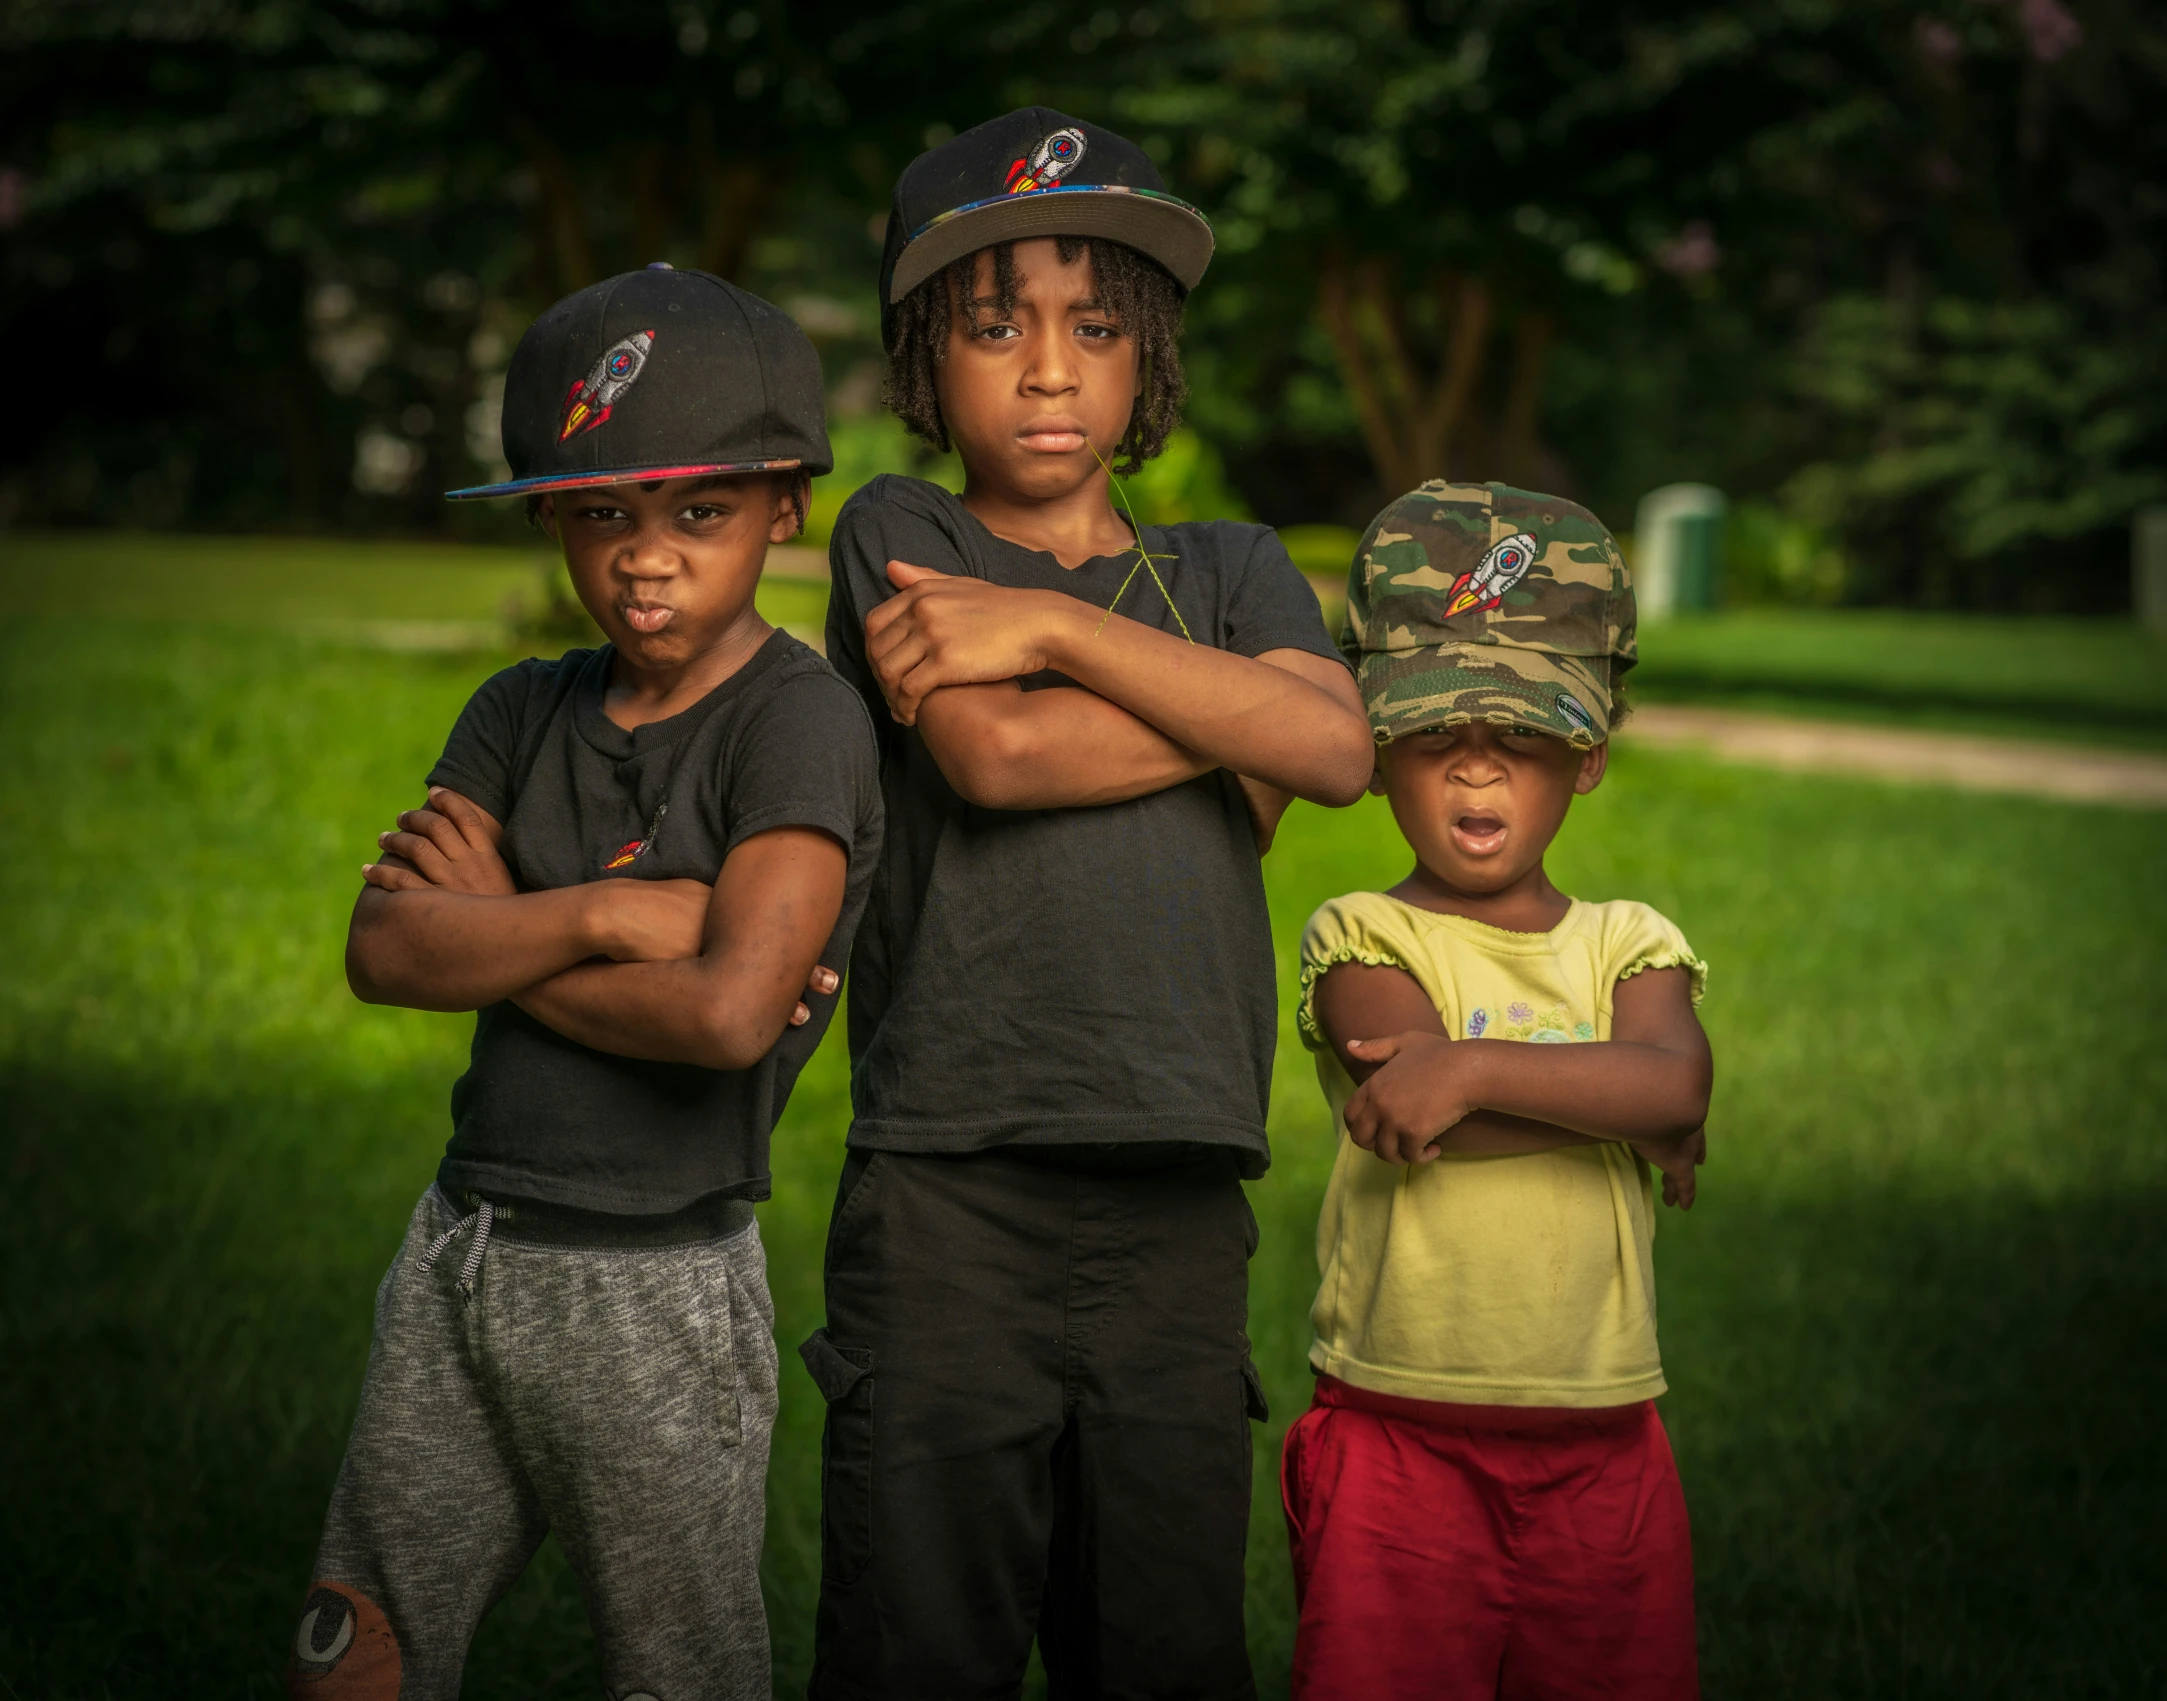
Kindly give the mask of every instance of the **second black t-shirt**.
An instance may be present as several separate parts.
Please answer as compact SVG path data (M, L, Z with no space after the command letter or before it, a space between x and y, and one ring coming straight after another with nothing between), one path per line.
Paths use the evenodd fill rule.
M461 792L504 824L500 850L521 891L563 887L605 878L714 880L732 849L754 835L781 827L812 827L834 836L850 855L844 905L821 962L840 970L876 867L881 825L873 746L862 705L816 653L778 631L737 672L684 712L628 731L609 719L603 706L614 655L609 646L523 662L485 681L460 716L429 781ZM671 1213L708 1197L767 1198L769 1134L832 1012L834 999L806 992L813 1020L786 1031L760 1063L737 1072L615 1056L566 1039L507 1000L478 1011L469 1070L452 1089L453 1130L438 1179L456 1198L465 1189L621 1214Z
M1221 770L1125 804L1007 812L968 804L950 788L919 734L891 719L864 656L863 618L893 591L885 570L891 558L1012 587L1056 590L1105 609L1120 591L1120 614L1246 657L1289 648L1337 659L1315 596L1269 528L1225 521L1144 528L1142 540L1181 620L1130 552L1065 569L1053 556L995 538L952 494L917 479L882 476L844 506L829 549L834 586L827 627L829 661L866 698L879 740L887 829L882 862L851 959L849 1034L854 1065L854 1147L961 1153L1003 1145L1177 1143L1235 1148L1250 1175L1269 1163L1265 1124L1277 1027L1274 960L1258 856L1239 782ZM1055 675L1025 684L1075 688Z

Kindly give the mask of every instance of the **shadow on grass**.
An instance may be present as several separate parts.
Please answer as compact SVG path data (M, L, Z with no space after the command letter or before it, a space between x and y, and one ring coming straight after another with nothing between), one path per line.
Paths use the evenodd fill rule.
M2156 1695L2167 1663L2157 1531L2167 1522L2167 1472L2156 1450L2167 1298L2157 1246L2159 1191L2044 1202L1833 1194L1795 1205L1723 1194L1664 1234L1665 1344L1675 1390L1665 1403L1695 1513L1708 1693L1713 1697ZM17 1697L271 1695L365 1356L370 1294L441 1139L439 1089L403 1078L376 1086L249 1073L221 1092L175 1095L151 1079L17 1065L6 1072L0 1328L0 1674ZM549 1554L484 1628L468 1694L589 1697L600 1688L575 1587ZM1266 1239L1256 1266L1254 1331L1274 1386L1277 1424L1259 1443L1261 1472L1300 1401L1315 1197L1268 1181L1258 1192ZM819 1255L817 1186L799 1207L781 1196L762 1216L781 1287L802 1288ZM778 1447L778 1497L808 1498L818 1429L808 1390L794 1388L788 1459ZM813 1608L802 1566L775 1574L778 1647L801 1648ZM1266 1694L1283 1692L1284 1598L1253 1597ZM790 1505L777 1521L807 1528L811 1507Z

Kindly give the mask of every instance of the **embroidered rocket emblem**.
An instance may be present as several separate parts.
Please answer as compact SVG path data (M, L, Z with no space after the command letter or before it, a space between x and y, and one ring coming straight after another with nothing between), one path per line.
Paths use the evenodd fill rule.
M630 865L651 848L658 833L660 822L667 814L667 802L659 804L644 838L626 843L603 866L603 871L608 872Z
M1472 572L1460 576L1454 583L1443 615L1448 618L1470 609L1493 610L1500 606L1504 596L1520 583L1534 563L1537 546L1534 537L1522 531L1494 544Z
M618 341L601 354L583 380L573 386L567 395L559 441L597 428L610 418L615 403L639 378L654 342L655 333L651 328Z
M1078 128L1063 128L1045 138L1027 160L1017 158L1009 169L1005 187L1008 193L1024 193L1051 187L1071 172L1086 153L1086 138Z

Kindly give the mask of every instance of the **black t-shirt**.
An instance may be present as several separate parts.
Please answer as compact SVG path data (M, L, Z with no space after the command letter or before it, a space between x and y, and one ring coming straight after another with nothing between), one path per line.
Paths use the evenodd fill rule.
M856 1148L962 1153L1002 1145L1176 1144L1233 1147L1250 1175L1269 1163L1265 1123L1276 1034L1275 966L1258 855L1237 779L1221 770L1124 804L1010 812L969 805L950 788L919 734L889 716L864 656L863 617L893 591L884 567L890 558L1012 587L1058 590L1105 609L1120 591L1119 613L1173 633L1181 627L1133 552L1064 569L1053 556L996 538L949 493L919 480L885 475L845 504L832 539L828 656L873 711L888 829L878 878L852 957L849 1018ZM1337 659L1315 596L1269 527L1217 522L1143 528L1143 543L1194 640L1245 656L1291 648ZM1025 686L1075 688L1063 675L1043 674Z
M502 855L521 890L551 889L611 878L715 880L729 851L756 833L792 825L830 832L850 853L845 905L820 962L841 971L877 865L881 820L874 747L862 702L809 647L777 631L739 671L683 713L627 732L603 713L612 647L523 662L488 679L465 707L428 782L461 792L503 822ZM833 1012L834 998L805 994L813 1019L785 1034L761 1063L741 1072L622 1058L569 1041L506 1001L478 1011L469 1069L452 1090L453 1133L438 1176L442 1185L626 1215L671 1212L708 1197L767 1198L769 1133ZM653 842L619 869L604 870L650 834Z

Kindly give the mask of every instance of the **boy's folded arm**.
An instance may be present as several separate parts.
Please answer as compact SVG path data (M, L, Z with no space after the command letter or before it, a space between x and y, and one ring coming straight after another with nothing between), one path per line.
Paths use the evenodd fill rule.
M1380 1069L1383 1063L1358 1056L1349 1046L1377 1036L1420 1034L1450 1044L1437 1010L1414 977L1400 967L1348 961L1334 965L1319 978L1312 993L1316 1022L1339 1060L1359 1087ZM1597 1142L1587 1135L1537 1119L1478 1107L1451 1124L1422 1134L1413 1151L1381 1153L1395 1161L1417 1161L1428 1155L1513 1155ZM1365 1139L1356 1142L1377 1148Z
M608 948L591 887L571 887L523 894L481 895L420 884L406 890L387 890L371 883L357 898L345 953L350 988L365 1002L445 1012L478 1010Z
M889 571L903 588L865 616L866 658L897 718L913 724L930 695L943 688L1011 680L1051 668L1136 716L1207 769L1223 768L1312 801L1340 807L1360 797L1374 769L1374 744L1352 675L1335 659L1287 647L1252 658L1184 640L1055 591L1019 590L896 564Z
M447 1012L479 1009L595 955L642 959L685 955L697 949L707 890L697 882L608 880L577 886L520 893L499 851L503 827L490 812L445 787L431 787L428 806L400 814L395 828L379 837L384 856L366 868L350 926L346 963L350 987L363 1001Z
M1178 785L1218 766L1194 755L1130 712L1086 689L1025 690L1012 681L944 687L929 694L919 707L917 726L944 777L960 796L981 807L1017 810L1085 806L1121 802Z
M700 948L694 955L663 961L583 963L517 993L519 1007L567 1038L613 1055L731 1070L751 1067L767 1054L784 1031L840 918L847 878L848 856L838 839L815 827L783 826L755 834L731 850L711 891Z

